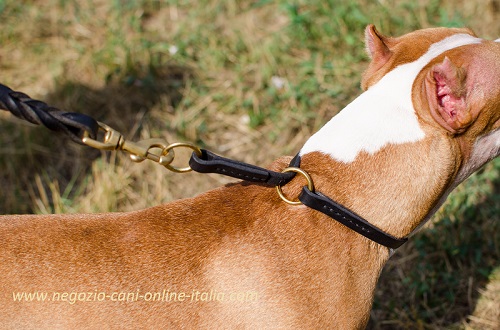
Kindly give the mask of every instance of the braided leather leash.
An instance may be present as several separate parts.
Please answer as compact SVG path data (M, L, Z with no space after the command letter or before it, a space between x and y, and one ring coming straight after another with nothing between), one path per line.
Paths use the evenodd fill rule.
M50 106L41 101L35 100L23 93L15 91L4 85L0 84L0 108L9 111L17 117L37 125L43 125L51 130L65 133L71 140L83 145L82 138L86 132L92 139L96 139L99 126L97 121L91 117L78 113L66 112Z

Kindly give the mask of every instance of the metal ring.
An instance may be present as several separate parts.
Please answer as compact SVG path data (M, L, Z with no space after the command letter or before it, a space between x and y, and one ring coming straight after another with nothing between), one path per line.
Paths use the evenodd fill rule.
M309 174L303 170L299 168L295 167L288 167L283 170L282 173L289 172L294 172L299 173L303 175L307 181L307 186L309 190L313 192L314 190L314 185L312 180ZM291 205L299 205L303 204L299 200L295 201L290 200L284 196L283 191L282 193L282 188L279 184L276 188L278 194L283 201Z
M171 150L175 148L184 147L191 149L199 156L202 156L202 152L200 148L194 145L187 143L173 143L164 149L164 153L167 154ZM166 164L165 167L170 170L177 173L183 173L192 171L191 167L187 167L181 168L175 167L169 164Z
M150 149L155 148L161 149L161 153L157 158L155 157L154 161L156 161L161 165L166 166L172 163L175 157L175 153L173 149L168 149L168 145L167 147L162 143L153 143L148 149L148 153Z

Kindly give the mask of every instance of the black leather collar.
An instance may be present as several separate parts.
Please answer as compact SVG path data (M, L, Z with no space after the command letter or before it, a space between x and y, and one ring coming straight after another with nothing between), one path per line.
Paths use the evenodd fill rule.
M369 223L365 219L348 209L332 200L326 196L318 192L312 192L307 187L303 187L301 194L299 196L299 200L305 205L325 214L360 234L377 243L393 249L396 249L406 242L407 242L408 238L399 239L383 231Z
M319 192L314 192L304 187L298 199L305 205L324 214L346 226L356 232L377 243L392 249L396 249L406 242L408 238L397 238L385 232L374 226L360 216L348 209L332 200ZM274 186L287 184L295 175L294 171L283 173L271 171L257 166L233 160L219 156L209 151L202 149L202 155L198 156L193 152L189 164L194 171L202 173L217 173L246 181L259 182L263 184ZM300 167L300 158L297 154L292 160L289 167Z

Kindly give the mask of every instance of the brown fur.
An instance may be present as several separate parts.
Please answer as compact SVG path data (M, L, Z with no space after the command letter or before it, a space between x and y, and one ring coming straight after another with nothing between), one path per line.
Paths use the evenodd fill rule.
M0 282L2 286L0 304L2 327L15 328L176 328L361 329L367 324L377 278L389 256L390 250L361 236L322 214L304 206L291 206L281 201L274 189L255 184L239 183L219 188L194 197L136 212L86 215L4 216L0 218ZM500 45L486 44L447 52L447 56L458 66L469 66L470 77L476 77L474 91L469 103L475 120L461 136L452 135L429 115L430 104L422 90L427 71L443 58L437 58L416 78L413 99L426 138L419 142L388 146L373 155L360 154L353 163L344 164L318 153L305 154L301 167L311 175L318 190L357 212L375 225L397 237L407 236L431 214L450 190L471 171L498 154L487 139L479 148L473 146L479 138L491 133L499 126L499 84L485 84L485 80L499 80L497 71L481 67L480 59L498 63ZM373 61L364 76L363 85L367 89L397 65L418 59L430 44L458 31L451 29L437 29L418 31L399 38L386 38L369 26L367 30L368 48L373 52L385 52L384 57L372 53ZM48 301L14 302L13 292L47 292L49 300L57 293L95 294L94 301ZM190 296L182 301L157 301L133 300L134 294L162 293ZM214 295L240 294L234 301L192 301L196 292ZM95 301L97 294L129 293L132 301ZM305 181L297 177L282 189L287 196L297 196ZM282 170L291 159L285 156L271 165L273 170ZM488 148L492 154L488 157L477 155Z

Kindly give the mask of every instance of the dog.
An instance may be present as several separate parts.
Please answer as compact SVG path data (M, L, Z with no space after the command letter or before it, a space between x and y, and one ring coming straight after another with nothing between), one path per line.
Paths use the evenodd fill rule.
M361 329L367 325L378 276L394 249L373 241L324 214L304 205L293 206L283 202L273 189L261 184L240 182L209 191L198 196L130 213L71 215L10 215L0 217L0 278L1 288L0 309L2 327L11 329L170 328L231 329ZM366 46L371 61L362 78L363 93L305 142L300 152L300 168L310 175L316 189L386 233L398 239L409 237L431 217L453 188L500 153L500 42L480 39L470 29L436 28L420 30L398 37L385 37L371 24L365 30ZM285 196L298 196L304 184L303 178L297 176L281 188ZM275 171L283 171L292 157L281 157L269 167Z

